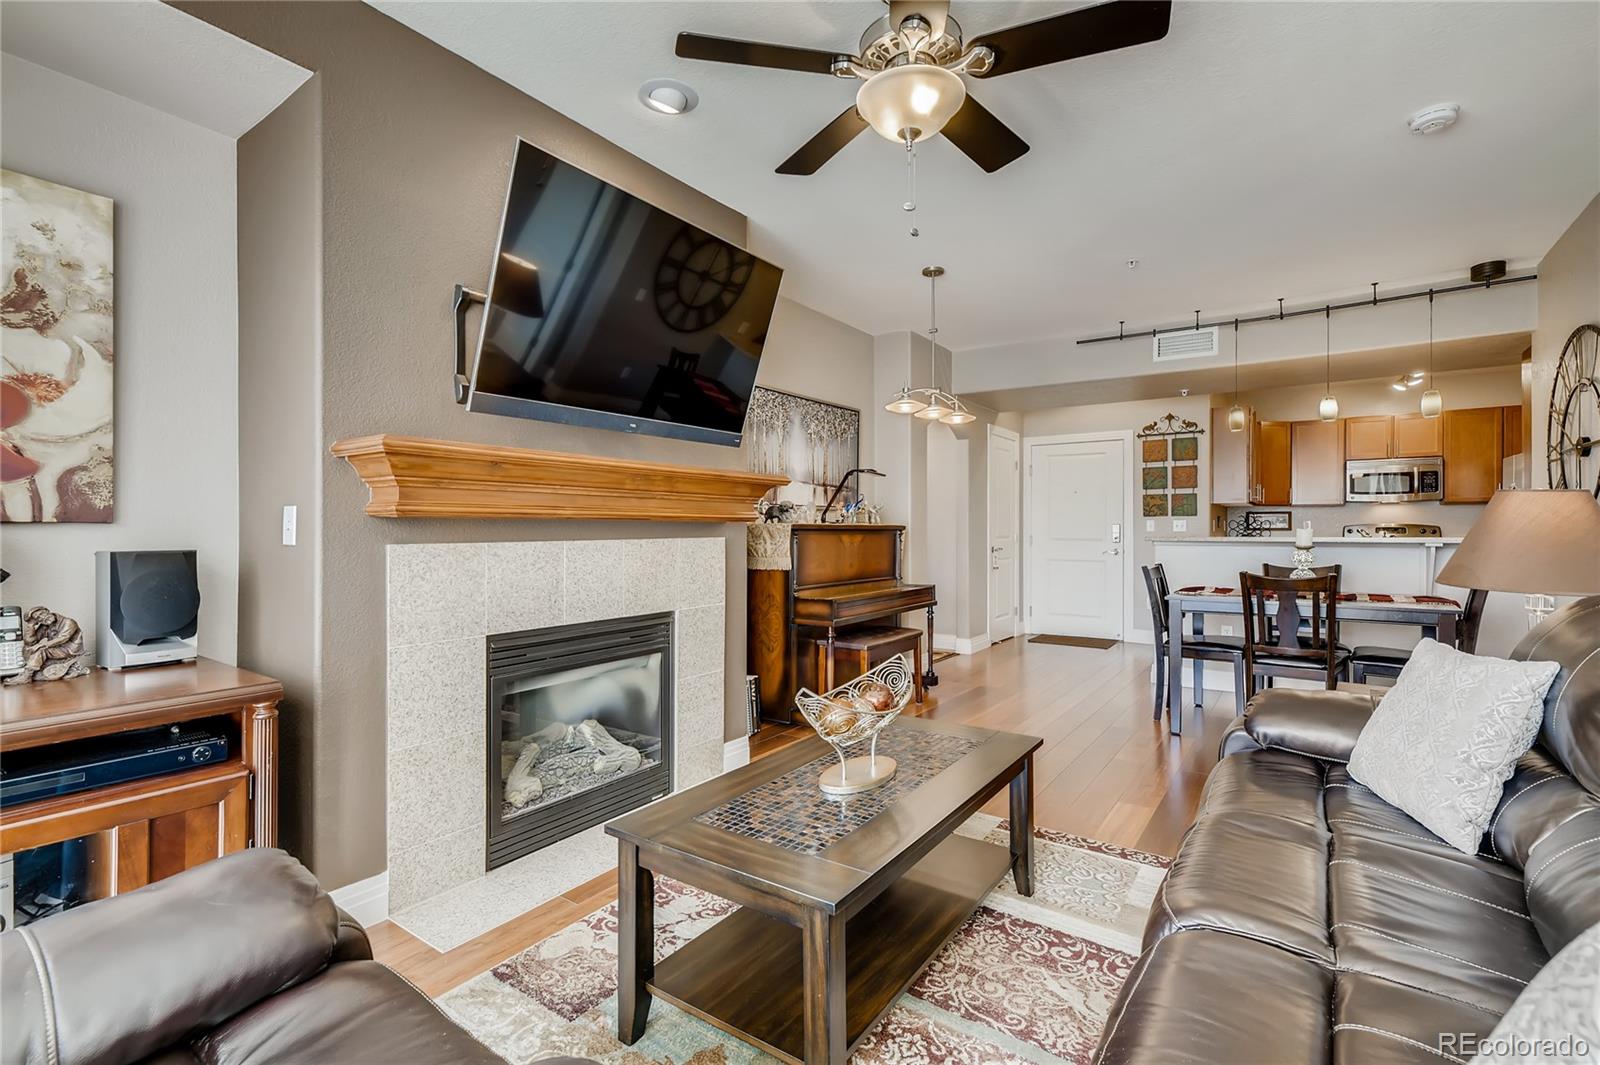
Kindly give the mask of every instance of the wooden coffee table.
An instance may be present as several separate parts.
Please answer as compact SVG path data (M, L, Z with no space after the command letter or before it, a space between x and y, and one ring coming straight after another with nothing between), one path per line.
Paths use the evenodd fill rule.
M895 758L900 769L889 785L840 801L822 797L815 778L835 755L816 737L612 821L605 830L619 839L619 1039L632 1045L644 1034L652 996L658 996L785 1061L840 1064L1009 870L1020 894L1032 894L1032 757L1043 741L1034 737L902 717L880 734L879 751ZM741 908L658 963L654 961L653 878L658 872L736 902ZM1009 848L954 834L956 828L1007 785L1011 791Z

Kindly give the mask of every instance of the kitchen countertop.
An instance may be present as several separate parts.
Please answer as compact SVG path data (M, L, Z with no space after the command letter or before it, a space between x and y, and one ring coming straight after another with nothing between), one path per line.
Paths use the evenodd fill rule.
M1313 544L1442 545L1453 545L1462 543L1463 537L1371 537L1315 536ZM1225 536L1187 537L1153 537L1149 542L1160 544L1244 544L1261 543L1293 545L1293 533L1280 536L1260 537Z

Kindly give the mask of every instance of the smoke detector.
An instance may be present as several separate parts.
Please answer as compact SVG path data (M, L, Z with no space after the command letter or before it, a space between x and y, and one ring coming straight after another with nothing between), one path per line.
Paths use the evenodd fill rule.
M1437 133L1455 124L1459 117L1460 111L1459 105L1451 103L1430 106L1415 113L1408 121L1408 128L1413 134L1424 135Z

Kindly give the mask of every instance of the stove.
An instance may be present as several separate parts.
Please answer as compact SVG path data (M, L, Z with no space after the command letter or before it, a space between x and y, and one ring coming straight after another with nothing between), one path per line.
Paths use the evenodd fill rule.
M1343 536L1353 538L1439 538L1443 533L1438 525L1396 523L1394 524L1355 524L1343 526Z

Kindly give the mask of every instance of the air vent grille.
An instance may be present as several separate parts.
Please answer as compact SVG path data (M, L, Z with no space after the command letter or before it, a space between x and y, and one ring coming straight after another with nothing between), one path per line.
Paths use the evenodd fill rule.
M1215 356L1218 352L1218 330L1215 326L1201 329L1159 333L1153 340L1153 360L1159 362Z

